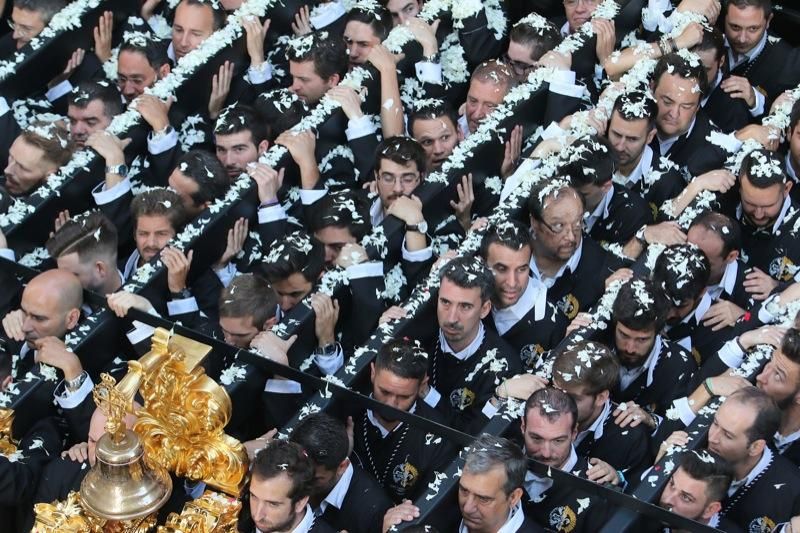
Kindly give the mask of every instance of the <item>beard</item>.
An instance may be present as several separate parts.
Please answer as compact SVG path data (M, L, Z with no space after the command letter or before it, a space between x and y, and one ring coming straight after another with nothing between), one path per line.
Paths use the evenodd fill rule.
M257 523L256 524L259 530L265 533L274 533L279 532L290 531L290 529L294 524L297 517L297 511L296 513L293 507L292 510L285 520L282 522L274 525L270 525L263 527Z

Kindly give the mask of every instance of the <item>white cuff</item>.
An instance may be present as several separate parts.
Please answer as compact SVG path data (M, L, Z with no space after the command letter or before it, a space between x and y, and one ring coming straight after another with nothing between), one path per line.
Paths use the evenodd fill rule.
M681 421L684 425L688 427L692 422L695 419L696 415L689 406L688 397L683 397L677 399L673 401L673 405L676 410Z
M775 294L770 296L762 302L761 306L758 313L758 320L764 324L771 324L775 322L779 317L774 315L766 308L770 305L769 304L776 301L779 295ZM776 305L780 305L777 302Z
M327 189L300 189L299 191L302 204L306 206L311 205L323 198L327 193Z
M290 380L272 379L268 379L265 385L264 392L270 392L282 394L299 394L303 391L300 383Z
M706 140L717 146L721 147L731 154L738 152L743 144L742 142L735 137L735 133L724 134L716 131L711 131Z
M752 117L756 117L761 116L765 111L765 106L766 100L764 94L752 87L751 89L754 93L755 99L756 101L754 107L749 110Z
M272 65L267 61L266 61L257 67L251 65L248 69L247 74L247 81L254 85L265 83L272 78Z
M415 64L416 77L420 82L438 85L442 85L442 65L439 63L435 63L427 61L420 61Z
M168 312L170 316L194 312L199 310L195 297L191 295L191 297L178 300L172 300L167 302Z
M91 378L87 375L82 384L76 391L70 392L66 389L66 385L63 381L56 387L56 391L63 388L63 392L59 394L54 393L55 400L62 409L69 409L77 407L92 391L94 385Z
M138 321L133 321L133 329L126 333L126 336L131 344L135 345L152 336L155 330L156 329L151 326ZM150 313L154 315L158 313Z
M363 263L351 265L344 270L349 280L351 280L372 277L381 277L384 275L382 262L377 261L372 261Z
M428 246L422 249L414 251L409 251L406 246L405 237L404 237L402 245L402 258L407 261L412 262L423 262L429 260L433 256L432 247Z
M13 250L9 248L0 248L0 257L3 257L12 261L16 262L15 254L14 250Z
M69 81L67 80L61 82L46 92L46 97L49 102L53 102L71 91L73 87Z
M6 114L10 109L9 105L4 97L0 97L0 116L2 116Z
M370 115L363 115L355 119L350 119L345 131L346 137L348 141L366 136L375 133L376 127Z
M734 369L739 368L743 361L744 352L737 341L737 339L733 339L726 342L718 352L719 357L729 368Z
M124 195L132 189L131 180L127 177L109 189L107 189L105 182L101 183L92 190L92 195L97 206L111 203Z
M541 136L541 140L547 140L555 138L563 137L567 134L566 130L562 129L557 122L553 121L542 131Z
M493 418L498 411L498 407L492 404L491 400L487 400L481 412L489 419Z
M441 395L434 387L430 387L428 394L425 396L424 401L425 403L434 408L436 407L441 399Z
M168 126L168 131L165 133L156 134L152 131L148 134L147 143L149 153L153 155L158 155L171 149L177 145L178 141L178 132L173 128Z
M312 27L316 30L322 29L336 21L346 14L344 5L338 1L334 1L332 2L322 3L313 9L309 17L309 21Z
M315 354L314 359L317 366L323 374L328 375L335 374L342 365L344 360L342 347L337 344L337 351L332 355L325 355Z
M287 215L282 205L279 203L274 205L266 207L260 207L258 210L258 223L261 224L287 219Z
M227 288L236 276L237 276L238 272L236 265L231 261L222 268L218 270L214 270L215 275L218 277L223 286Z

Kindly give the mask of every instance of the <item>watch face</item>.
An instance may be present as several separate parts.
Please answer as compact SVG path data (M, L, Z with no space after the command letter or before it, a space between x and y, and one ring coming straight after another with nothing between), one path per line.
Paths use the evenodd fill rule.
M422 221L421 223L417 225L418 231L422 233L427 233L428 227L427 223L426 221Z

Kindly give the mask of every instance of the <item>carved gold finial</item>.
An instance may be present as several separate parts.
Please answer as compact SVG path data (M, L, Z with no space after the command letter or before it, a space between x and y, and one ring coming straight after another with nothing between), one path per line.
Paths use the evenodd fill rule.
M186 503L180 515L176 513L170 513L164 525L158 527L157 533L231 533L236 531L238 515L242 506L241 502L234 498L210 491L206 491L201 498Z

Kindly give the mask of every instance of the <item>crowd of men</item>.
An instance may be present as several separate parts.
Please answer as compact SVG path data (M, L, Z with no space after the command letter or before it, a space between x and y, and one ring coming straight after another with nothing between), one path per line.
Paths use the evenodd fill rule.
M133 18L101 14L89 50L77 49L61 73L27 101L0 98L0 158L8 156L0 195L0 213L27 199L80 150L93 149L105 170L81 208L60 211L45 244L48 258L23 288L4 272L0 395L11 392L37 367L56 371L14 412L19 454L0 455L0 508L7 531L29 531L34 522L33 504L65 499L90 470L106 419L90 393L104 371L120 379L128 361L147 351L153 328L127 317L134 308L288 366L293 342L273 330L307 307L315 316L300 370L316 377L335 376L379 326L411 318L414 335L384 340L357 391L394 409L384 412L351 401L294 422L287 439L276 438L314 391L280 374L248 374L250 416L228 431L245 443L251 462L239 530L264 533L432 531L483 533L600 531L617 509L602 492L549 474L551 468L628 495L665 468L669 481L653 503L682 517L725 531L800 532L800 322L793 322L800 286L800 106L791 90L800 85L800 51L769 29L782 14L770 0L641 0L641 16L608 20L595 15L600 0L563 0L563 16L540 18L531 7L482 1L469 17L420 18L424 0L279 2L262 19L243 18L245 59L226 61L212 75L201 109L188 100L159 99L148 91L227 22L240 0L147 0ZM513 116L505 129L502 153L474 175L468 164L434 209L419 192L510 93L540 69L548 70L535 129L525 116ZM0 37L0 57L23 51L61 9L65 0L15 0L6 11L11 31ZM391 415L398 410L476 437L463 453L455 494L437 496L437 514L421 521L417 505L453 461L461 444ZM174 239L246 177L254 194L238 203L219 243L200 238L194 250L176 245ZM73 352L64 339L104 307L120 322L91 352ZM515 216L490 217L558 153L566 154L552 178L534 183ZM119 138L105 129L130 106L140 112L147 135ZM367 236L390 219L402 222L402 238L387 240L382 261L366 244ZM142 294L124 288L147 264L165 268L165 283ZM430 275L437 280L429 316L402 305ZM203 493L205 483L179 479L162 516ZM692 424L717 397L724 397L699 445L680 452L696 435ZM517 401L525 405L503 436L484 433L483 428ZM329 101L342 110L315 131L298 127L304 117ZM215 349L203 366L212 379L230 381L231 360ZM401 25L415 43L407 58L381 44ZM375 74L372 93L345 81L363 66ZM24 251L0 231L0 257L18 262ZM347 283L333 297L318 287L334 271ZM642 515L632 531L678 531ZM289 153L280 166L269 166L263 156L277 144ZM785 131L764 119L791 103ZM592 31L579 50L561 46L587 25ZM597 329L597 305L611 291L606 327ZM651 60L655 65L642 86L628 81ZM480 236L477 252L453 252L475 233ZM767 359L753 370L749 353L766 346Z

